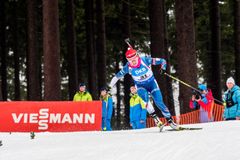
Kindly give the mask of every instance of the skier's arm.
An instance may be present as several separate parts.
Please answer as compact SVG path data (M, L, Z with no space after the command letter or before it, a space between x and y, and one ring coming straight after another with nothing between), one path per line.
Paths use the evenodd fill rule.
M125 76L125 73L126 75L129 71L128 66L128 64L126 64L112 79L109 85L110 89L111 88L116 84L118 80Z
M162 58L158 58L146 57L145 60L147 61L148 65L160 65L160 69L165 70L166 70L167 65L166 60Z

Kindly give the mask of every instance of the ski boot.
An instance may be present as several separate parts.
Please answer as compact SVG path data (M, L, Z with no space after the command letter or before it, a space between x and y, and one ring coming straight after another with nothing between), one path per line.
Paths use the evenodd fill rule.
M176 130L180 130L182 128L180 126L173 121L172 117L168 118L166 118L169 125L172 129Z
M4 145L2 144L2 140L0 140L0 146Z
M150 115L153 119L155 123L155 124L159 129L160 127L160 133L162 131L164 126L165 126L163 123L158 117L155 112L153 113L150 114Z

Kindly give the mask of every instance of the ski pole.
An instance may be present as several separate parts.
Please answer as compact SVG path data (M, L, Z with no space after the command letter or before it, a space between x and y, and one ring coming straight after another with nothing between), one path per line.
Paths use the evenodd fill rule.
M164 75L165 75L175 80L188 87L200 93L202 92L196 88L192 86L177 78L165 72L164 71ZM219 103L223 104L223 102L217 99L213 98L215 102L216 101Z

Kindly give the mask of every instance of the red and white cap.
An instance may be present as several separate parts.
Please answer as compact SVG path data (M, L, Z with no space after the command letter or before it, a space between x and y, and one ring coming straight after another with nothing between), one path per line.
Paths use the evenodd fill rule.
M137 51L132 48L129 47L125 54L126 58L128 58L128 59L136 56L137 55Z

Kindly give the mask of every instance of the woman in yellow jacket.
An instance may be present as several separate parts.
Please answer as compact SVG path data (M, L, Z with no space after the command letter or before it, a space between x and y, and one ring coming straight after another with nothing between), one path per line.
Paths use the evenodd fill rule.
M146 115L147 113L146 108L146 104L142 99L137 93L137 90L135 86L133 84L130 88L131 93L130 106L130 117L129 115L130 121L130 125L133 129L137 129L146 128Z
M74 96L73 101L92 101L92 97L90 93L87 91L86 92L86 87L85 83L80 83L79 88L79 92L78 90Z

